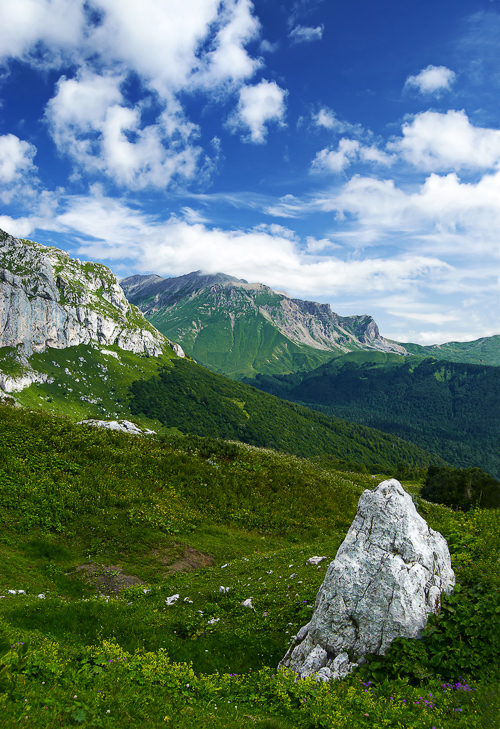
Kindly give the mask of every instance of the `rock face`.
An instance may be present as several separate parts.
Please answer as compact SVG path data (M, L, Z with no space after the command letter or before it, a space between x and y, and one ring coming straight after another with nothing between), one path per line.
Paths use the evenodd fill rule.
M25 356L44 351L50 347L61 349L70 346L95 342L101 345L115 344L124 350L158 356L170 342L147 322L137 308L129 304L113 273L102 264L82 263L60 250L24 240L18 240L0 230L0 347L15 347Z
M322 586L317 595L315 609L310 623L301 629L279 666L289 667L303 677L313 674L324 680L345 676L370 653L384 655L393 640L399 637L418 638L427 622L428 614L439 611L442 592L449 593L455 583L448 547L442 535L432 530L417 512L412 500L396 479L381 482L373 491L366 490L360 497L357 514L334 560L329 566Z

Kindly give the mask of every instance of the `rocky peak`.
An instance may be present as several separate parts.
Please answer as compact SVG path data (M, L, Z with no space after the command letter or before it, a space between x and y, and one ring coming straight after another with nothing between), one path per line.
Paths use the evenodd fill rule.
M114 274L104 265L74 260L65 252L53 247L47 247L31 241L17 239L1 231L0 236L0 347L15 347L25 356L44 351L49 347L60 348L93 342L103 345L115 344L125 350L158 356L169 341L146 321L140 312L128 302Z

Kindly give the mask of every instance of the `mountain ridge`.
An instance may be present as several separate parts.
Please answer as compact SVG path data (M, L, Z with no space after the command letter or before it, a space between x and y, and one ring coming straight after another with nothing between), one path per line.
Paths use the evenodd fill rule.
M367 349L406 354L405 348L382 337L375 321L368 315L343 317L332 311L330 305L294 298L261 283L251 283L223 273L209 274L198 271L164 280L155 275L129 277L121 280L120 284L130 302L136 304L150 322L166 335L178 341L196 360L213 370L238 379L263 372L292 372L301 369L311 369L335 355L358 349Z

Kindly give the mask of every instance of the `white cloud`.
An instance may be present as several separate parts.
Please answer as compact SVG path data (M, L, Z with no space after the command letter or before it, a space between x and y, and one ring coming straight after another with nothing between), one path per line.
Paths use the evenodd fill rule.
M35 182L36 168L33 163L33 158L36 153L36 147L12 134L0 136L0 201L5 204L9 204L16 196L31 197L35 192L29 184Z
M260 60L251 58L244 46L259 34L259 23L252 13L253 6L249 0L171 0L167 3L156 0L142 0L141 4L135 0L93 0L93 5L104 12L102 24L90 34L90 45L110 62L121 62L133 69L164 98L181 89L201 87L211 88L229 82L239 82L249 78L260 65Z
M282 237L293 241L297 241L298 237L296 233L291 229L276 223L268 224L262 223L254 227L254 231L267 233L272 236Z
M290 32L288 36L292 42L296 44L321 40L323 35L324 27L323 25L315 27L308 27L300 25L296 25Z
M474 245L474 255L488 255L499 256L498 233L500 226L500 172L485 176L476 183L463 183L454 172L444 176L431 174L417 190L409 192L397 187L394 181L355 176L345 184L339 192L316 201L323 210L337 211L341 218L347 214L350 218L351 231L345 236L341 231L337 236L379 244L389 236L397 235L398 245L404 245L405 240L410 241L409 245L426 246L437 254L470 255Z
M405 87L416 87L421 94L439 94L442 90L449 90L456 77L454 72L444 66L439 66L429 65L418 74L410 76L406 79Z
M313 121L317 126L340 133L346 132L346 124L340 120L339 120L334 111L326 107L322 107L318 113L313 115Z
M339 142L337 150L333 150L326 148L317 153L311 165L313 171L323 171L340 172L350 165L353 159L358 156L360 145L359 141L345 138L342 138Z
M40 43L44 46L46 53L49 48L53 57L58 49L68 49L80 41L84 24L84 0L0 0L0 27L3 31L0 35L0 59L6 59L10 57L22 57Z
M211 272L221 271L253 281L260 281L277 288L308 296L332 295L347 292L405 291L412 282L428 277L446 268L445 264L437 258L415 255L396 257L390 260L379 258L345 261L337 257L323 256L318 260L302 250L290 231L279 226L262 230L224 230L199 224L192 225L173 217L163 224L116 200L102 196L96 191L94 197L73 198L67 201L68 209L55 220L57 225L83 238L93 238L89 242L83 243L79 252L93 260L121 261L128 258L129 270L145 272L152 271L164 275L178 275L194 270L201 269Z
M265 206L263 211L268 215L278 217L293 218L298 217L304 210L304 205L300 199L290 193L281 197L277 203Z
M67 154L79 165L88 171L99 171L111 177L117 184L136 189L148 187L166 188L175 177L191 178L196 170L199 149L189 144L189 135L196 131L195 127L184 120L180 113L165 111L160 116L157 124L141 127L141 107L127 107L120 88L124 80L123 76L117 75L102 76L83 69L75 79L61 78L57 86L57 93L48 104L46 113L55 143L61 151Z
M449 110L446 114L430 111L416 115L413 120L402 125L403 137L392 141L387 146L390 151L396 152L415 166L427 170L452 169L468 168L473 169L489 169L497 167L500 162L500 131L496 129L477 127L472 125L464 111Z
M373 145L369 146L363 145L357 140L342 138L339 142L337 150L326 148L317 153L312 163L311 167L312 171L321 172L326 171L340 173L354 161L359 161L377 164L379 165L390 166L394 160L394 156L389 155Z
M330 250L341 247L327 238L321 239L318 240L311 236L307 236L306 241L306 248L308 253L315 254L321 253L327 250Z
M15 237L24 238L31 234L35 230L36 224L34 220L26 217L15 219L9 216L4 215L0 215L0 229Z
M229 126L234 130L246 127L249 131L249 136L244 140L260 144L266 142L267 132L267 124L272 122L282 126L284 125L286 91L282 89L273 81L264 80L255 86L244 86L240 91L238 107L229 119Z
M31 144L25 141L21 140L16 136L12 134L0 136L0 182L6 186L20 179L23 174L33 169L33 158L36 153L36 148Z

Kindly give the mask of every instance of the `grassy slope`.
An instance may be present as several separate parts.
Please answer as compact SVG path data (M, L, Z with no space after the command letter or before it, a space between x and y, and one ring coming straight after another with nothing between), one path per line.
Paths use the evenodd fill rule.
M161 433L171 428L200 435L233 438L255 445L270 447L299 455L327 455L338 461L357 463L378 471L383 463L394 469L400 461L414 467L422 467L431 463L442 464L441 460L400 439L359 426L339 421L277 399L250 387L215 374L189 360L183 360L168 352L160 358L151 358L132 354L115 347L101 348L81 345L61 350L52 349L32 357L30 361L35 369L52 377L53 382L35 384L15 395L22 404L79 419L91 417L114 418L130 418ZM12 361L6 352L3 362ZM157 377L158 368L162 368L161 378Z
M173 360L170 367L162 369L157 377L137 382L131 388L131 410L137 416L144 415L185 432L224 438L233 438L258 446L269 447L303 456L327 455L339 461L358 463L376 470L379 463L394 468L402 461L417 467L429 463L429 455L407 442L371 429L312 412L309 408L294 405L263 393L256 389L215 374L188 361Z
M194 302L189 299L179 303L174 310L159 310L147 314L147 319L163 334L174 341L179 341L187 353L199 362L213 371L235 379L255 376L258 372L287 373L303 369L313 369L331 357L331 353L291 342L257 310L247 306L235 316L225 308L215 308L209 297L201 295ZM197 326L193 328L192 323L197 321Z
M152 376L157 370L159 364L168 365L175 356L169 349L159 358L152 358L131 353L114 346L104 347L84 345L62 349L50 349L43 353L33 355L30 359L30 365L37 371L47 375L54 381L35 384L15 394L21 404L28 407L38 408L77 419L92 417L110 418L115 417L130 418L130 411L128 405L128 392L131 384L136 378ZM12 360L6 348L0 350L0 370L7 372L12 368L9 364Z
M498 403L500 399L500 369L495 367L457 363L413 357L407 358L381 353L358 352L338 358L310 373L280 378L260 377L255 384L272 393L354 422L363 423L386 432L391 432L437 454L458 467L477 466L498 476L500 472L498 445Z
M424 346L416 344L410 344L404 343L403 346L411 353L424 356L429 356L454 362L459 362L475 364L483 364L493 366L500 366L500 335L494 335L494 336L481 338L470 342L451 342L440 345L436 345Z
M360 492L376 483L371 477L325 471L306 461L253 448L191 438L163 442L92 429L44 414L0 406L0 595L0 631L14 647L5 658L8 673L0 679L1 726L26 725L42 728L75 725L90 726L213 727L336 728L413 726L417 729L485 726L498 709L498 694L474 677L478 692L444 688L430 677L414 688L403 680L368 688L356 678L331 687L295 681L274 669L296 630L308 620L325 571L304 564L313 553L333 557L354 515ZM423 504L429 523L449 538L457 577L465 585L478 576L498 582L498 512L466 518L438 506ZM149 584L129 588L117 597L98 597L75 568L88 563L137 575ZM187 547L211 554L215 565L195 572L164 575L169 565ZM498 664L477 654L483 674ZM164 598L179 593L179 600L169 608ZM252 596L253 610L240 605ZM462 646L478 640L464 635ZM25 595L7 593L7 589L24 590ZM432 693L432 701L418 700ZM477 635L491 634L482 627Z

